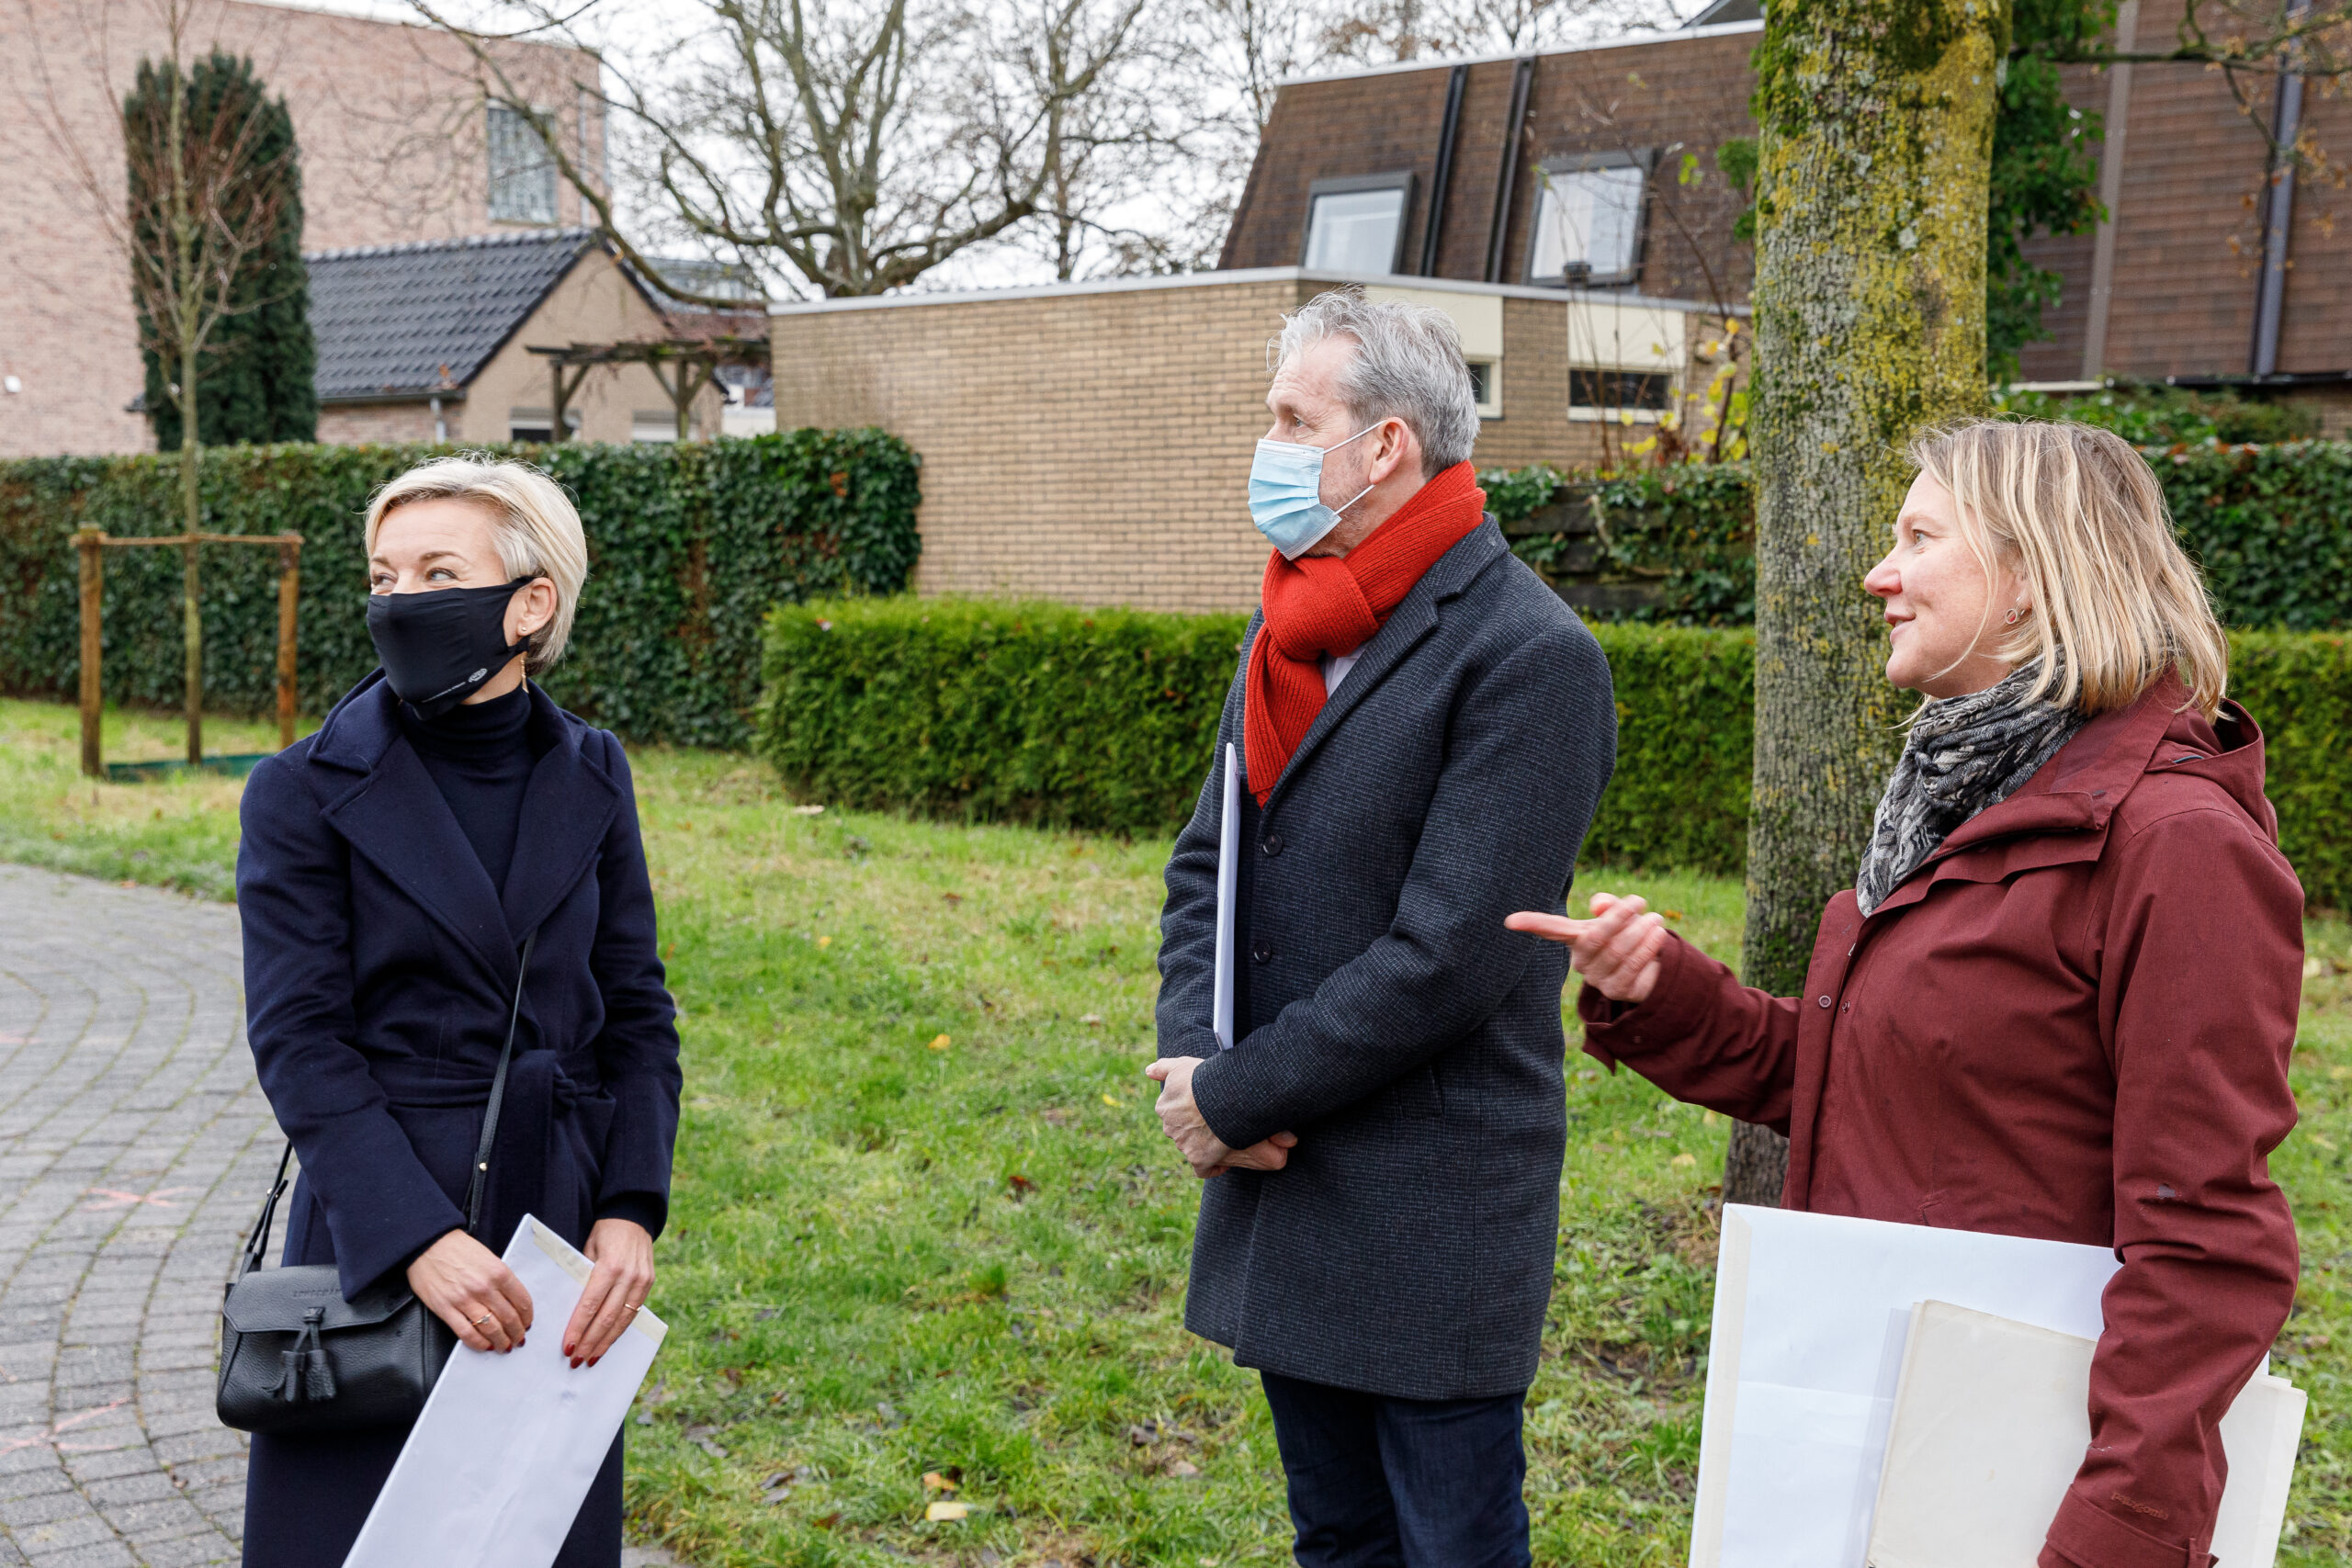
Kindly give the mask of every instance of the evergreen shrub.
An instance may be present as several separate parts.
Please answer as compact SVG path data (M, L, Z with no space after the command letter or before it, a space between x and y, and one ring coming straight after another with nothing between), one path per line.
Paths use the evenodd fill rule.
M1184 615L1042 604L900 598L787 605L769 617L759 750L798 795L841 807L1132 832L1171 832L1189 818L1204 777L1246 619L1238 615ZM1753 632L1603 623L1592 627L1611 663L1619 723L1618 766L1588 835L1583 860L1633 868L1686 868L1735 876L1745 870L1753 727ZM2282 842L2313 904L2352 909L2352 637L2272 632L2233 633L2232 691L2262 726Z
M591 571L567 653L544 682L559 702L631 739L743 746L757 697L761 620L772 606L819 594L893 593L906 587L917 556L918 457L900 440L878 431L803 431L737 440L635 446L574 444L492 449L543 465L576 499L590 543ZM207 448L199 469L206 531L245 534L300 531L304 536L299 644L300 707L319 714L377 664L365 625L364 507L376 487L447 447L278 446ZM71 535L85 523L117 536L169 533L179 528L175 457L34 458L0 463L0 693L71 700L79 685L78 567ZM112 702L176 708L182 700L181 554L169 548L105 551L105 694ZM275 705L276 551L208 545L202 561L207 705L228 712L266 712Z

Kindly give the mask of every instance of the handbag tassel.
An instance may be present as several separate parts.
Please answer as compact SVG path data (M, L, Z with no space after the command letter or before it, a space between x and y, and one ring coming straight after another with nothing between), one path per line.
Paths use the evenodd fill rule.
M321 1402L334 1399L336 1390L328 1355L319 1332L324 1310L315 1307L306 1312L302 1329L295 1348L281 1353L283 1367L280 1379L270 1391L285 1403Z

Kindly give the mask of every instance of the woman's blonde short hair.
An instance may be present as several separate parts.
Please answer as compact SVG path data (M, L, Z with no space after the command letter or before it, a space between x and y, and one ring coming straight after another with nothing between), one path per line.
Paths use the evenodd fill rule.
M1985 419L1940 426L1914 441L1910 459L1955 497L1963 538L1990 578L1996 558L2023 577L2031 592L2031 609L1993 651L2015 667L2039 656L2045 660L2042 683L2033 694L2092 715L2129 705L2171 669L2177 669L2195 707L2211 719L2226 692L2228 647L2196 567L2177 543L2159 482L2140 453L2112 432L2078 423Z
M422 464L383 485L371 498L366 519L365 547L371 558L383 520L403 504L447 499L475 502L492 514L495 544L509 579L546 576L557 592L557 610L548 624L531 636L526 668L535 673L554 663L564 650L589 566L583 529L571 497L546 471L524 463L492 458L486 454L461 454Z

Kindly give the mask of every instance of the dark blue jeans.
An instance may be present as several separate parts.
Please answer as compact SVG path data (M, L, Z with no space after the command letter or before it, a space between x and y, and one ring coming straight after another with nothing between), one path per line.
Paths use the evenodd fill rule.
M1295 1561L1304 1568L1529 1568L1529 1517L1523 1500L1522 1394L1479 1400L1419 1401L1364 1393L1267 1373L1261 1373L1272 1413L1295 1532Z

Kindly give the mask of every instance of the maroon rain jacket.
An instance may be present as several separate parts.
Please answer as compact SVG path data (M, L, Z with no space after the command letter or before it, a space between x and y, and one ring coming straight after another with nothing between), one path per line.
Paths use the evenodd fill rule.
M2048 1535L2040 1568L2203 1568L2226 1471L2217 1425L2282 1327L2294 1296L2299 1257L2290 1206L2267 1174L2267 1156L2297 1121L2287 1076L2301 990L2302 893L2277 844L2258 728L2234 703L2209 725L2170 675L2133 705L2093 719L2016 793L1962 826L1866 920L1849 889L1824 911L1802 997L1781 998L1739 985L1728 968L1670 939L1654 993L1633 1007L1582 991L1587 1052L1612 1068L1620 1060L1674 1096L1785 1133L1792 1140L1783 1205L1790 1209L2111 1247L2122 1266L2109 1286L2089 1390L2091 1444Z

